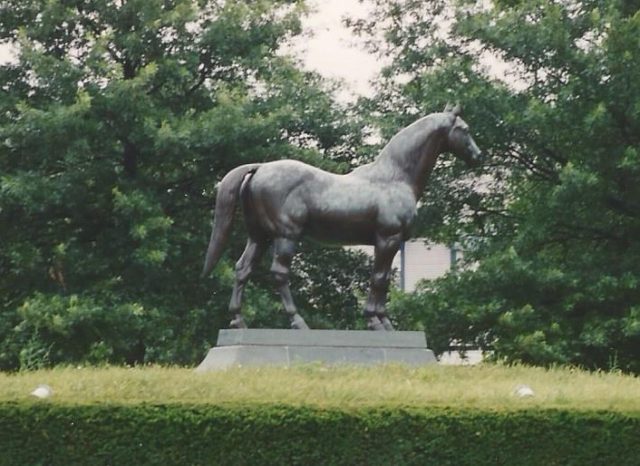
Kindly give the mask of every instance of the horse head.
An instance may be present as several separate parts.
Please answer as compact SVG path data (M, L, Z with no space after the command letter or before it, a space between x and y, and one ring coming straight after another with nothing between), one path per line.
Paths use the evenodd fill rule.
M468 124L461 118L461 106L458 104L453 107L447 103L443 113L449 113L452 117L452 124L447 135L446 146L445 150L452 152L459 158L463 160L469 167L476 167L482 162L483 158L482 153L476 144L470 133Z

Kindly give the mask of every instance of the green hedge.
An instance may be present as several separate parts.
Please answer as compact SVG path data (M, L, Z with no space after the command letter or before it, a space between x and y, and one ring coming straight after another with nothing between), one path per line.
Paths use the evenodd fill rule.
M283 406L253 405L247 407L198 405L67 406L49 403L0 403L0 465L145 465L215 465L219 464L310 465L483 465L600 465L615 466L640 464L640 414L538 410L509 412L428 408L396 409L363 408L346 410Z

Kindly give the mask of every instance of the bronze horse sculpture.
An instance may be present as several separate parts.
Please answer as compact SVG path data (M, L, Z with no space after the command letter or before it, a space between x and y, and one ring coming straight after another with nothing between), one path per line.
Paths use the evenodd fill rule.
M207 275L219 260L231 230L233 216L238 199L242 204L248 235L246 247L235 268L235 281L229 307L232 317L231 328L247 328L241 313L243 290L252 271L269 244L273 242L273 260L271 268L286 312L290 319L292 328L307 329L305 321L298 313L289 289L289 271L299 238L305 234L320 240L348 244L374 245L374 265L364 313L369 330L394 330L385 310L392 261L402 242L409 238L409 228L416 214L416 205L440 152L451 152L472 166L480 162L481 153L470 134L468 125L460 118L460 107L447 106L444 111L423 117L396 134L382 150L374 162L362 166L345 175L333 174L295 160L285 160L239 166L228 173L218 185L214 222L202 275Z

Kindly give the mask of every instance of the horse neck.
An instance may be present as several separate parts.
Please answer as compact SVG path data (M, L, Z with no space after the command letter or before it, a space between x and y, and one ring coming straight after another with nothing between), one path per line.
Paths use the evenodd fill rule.
M450 125L449 119L443 114L432 114L417 121L395 135L384 148L372 166L377 178L392 181L403 181L409 183L418 198L424 189L427 180L437 160L438 155L443 151L446 138L446 131Z

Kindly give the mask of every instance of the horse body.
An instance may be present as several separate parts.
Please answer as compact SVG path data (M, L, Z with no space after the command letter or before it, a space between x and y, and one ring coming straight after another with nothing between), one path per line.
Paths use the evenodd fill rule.
M403 241L408 238L410 226L416 214L416 205L439 154L444 151L451 151L469 163L477 162L481 154L470 135L466 124L459 116L459 107L452 109L447 107L444 112L431 114L418 120L395 135L384 148L374 162L360 167L345 175L333 174L295 160L285 160L240 166L228 173L220 183L216 203L214 224L202 274L208 273L219 259L231 229L233 213L238 199L242 203L248 234L246 249L236 264L236 278L229 307L232 327L246 327L241 312L242 295L249 276L269 244L273 242L274 256L271 268L280 292L285 310L290 315L292 328L309 328L298 313L289 290L288 277L291 263L299 237L306 235L320 240L345 244L368 244L374 246L374 268L364 313L370 329L393 329L385 309L392 260Z
M363 176L332 174L294 160L283 160L263 164L252 176L243 195L245 216L249 219L248 223L257 226L254 233L258 236L297 238L306 234L318 240L345 244L374 244L376 231L407 230L415 214L416 199L410 185L403 183L384 185Z

